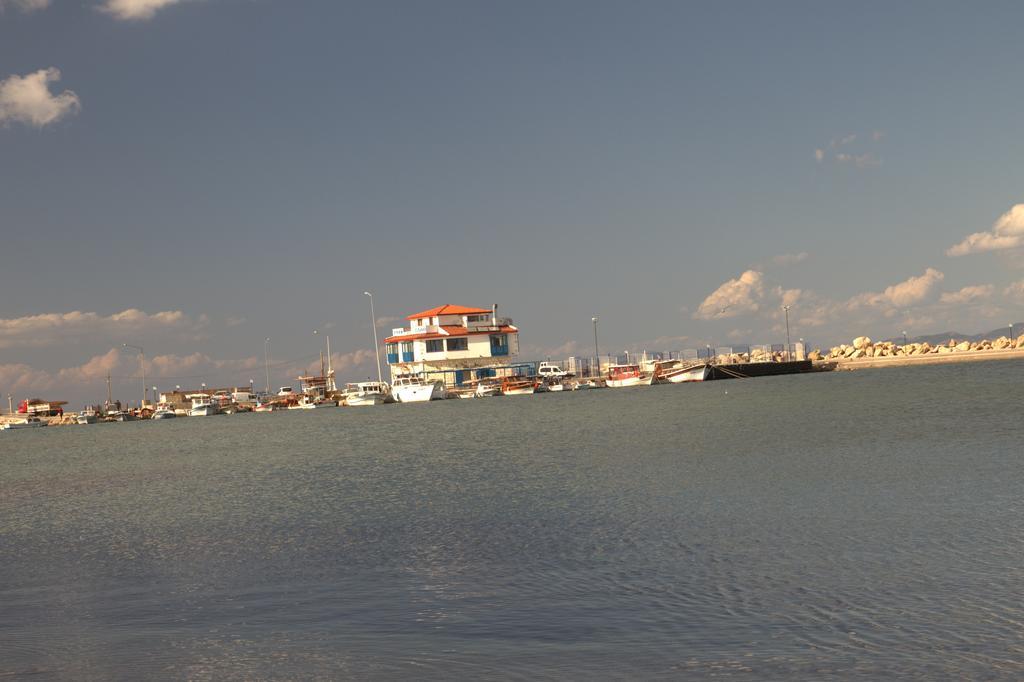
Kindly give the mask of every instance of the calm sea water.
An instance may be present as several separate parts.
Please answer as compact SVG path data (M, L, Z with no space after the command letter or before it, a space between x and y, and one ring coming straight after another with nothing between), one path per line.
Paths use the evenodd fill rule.
M993 362L464 401L0 432L0 677L39 679L438 679L725 678L752 679L1024 677L1024 467L1021 448L1024 362Z

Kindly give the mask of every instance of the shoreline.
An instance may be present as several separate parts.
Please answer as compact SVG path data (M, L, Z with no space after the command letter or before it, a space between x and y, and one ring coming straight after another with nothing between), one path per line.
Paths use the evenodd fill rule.
M848 371L918 365L925 365L1004 360L1024 360L1024 348L1015 348L1011 349L1002 349L957 351L939 354L905 355L877 357L841 358L815 361L815 365L824 369L831 366L834 371Z

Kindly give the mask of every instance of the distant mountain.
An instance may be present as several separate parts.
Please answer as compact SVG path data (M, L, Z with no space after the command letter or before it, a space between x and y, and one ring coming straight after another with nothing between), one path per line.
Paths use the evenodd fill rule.
M970 341L995 340L1001 336L1007 337L1010 331L1009 325L998 328L985 333L971 335L953 331L944 332L936 334L917 336L907 336L907 343L928 343L933 346L946 344L951 339L958 341ZM1014 338L1024 335L1024 322L1014 322L1013 327ZM886 340L896 344L903 345L903 335Z

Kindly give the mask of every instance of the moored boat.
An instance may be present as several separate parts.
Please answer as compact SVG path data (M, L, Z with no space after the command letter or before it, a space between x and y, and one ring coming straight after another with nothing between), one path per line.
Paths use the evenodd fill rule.
M655 380L655 373L642 371L639 365L631 364L633 365L613 365L608 367L608 373L605 378L606 385L610 387L651 386Z
M501 393L506 396L515 395L533 395L541 384L536 379L531 377L510 376L503 378L501 385Z
M392 394L396 402L404 403L417 402L425 402L446 399L447 393L442 381L425 381L420 374L410 375L398 375L392 387Z
M203 394L194 394L190 396L192 402L192 406L188 413L189 417L211 416L221 414L219 406L211 400L209 395Z
M166 404L159 404L153 414L151 418L155 420L161 420L165 419L176 418L177 414L172 407Z
M672 367L660 367L657 374L660 380L666 381L672 383L681 383L703 381L707 379L710 373L710 367L706 364L703 363L695 365L691 364Z
M386 382L369 382L348 383L342 393L342 404L346 406L362 406L381 405L391 400L391 393L390 388Z
M95 408L90 406L83 409L76 417L76 423L82 425L93 424L97 423L99 419L99 415Z
M10 421L1 425L0 424L0 429L7 430L13 430L35 428L39 428L48 426L48 422L42 420L38 417L30 416L16 421Z

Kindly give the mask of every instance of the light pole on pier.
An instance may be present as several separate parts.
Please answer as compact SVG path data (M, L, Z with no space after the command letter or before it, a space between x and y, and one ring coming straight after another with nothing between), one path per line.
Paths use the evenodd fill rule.
M131 348L139 351L140 358L141 378L143 393L142 403L140 403L140 410L146 401L147 395L147 391L145 377L145 372L144 351L143 347L125 343L123 343L123 347L127 348Z
M378 379L378 383L382 383L382 373L380 361L379 346L376 328L376 320L374 310L373 297L372 293L368 291L364 291L364 295L368 296L370 301L371 323L373 330L374 347L375 351Z
M595 377L600 374L600 356L598 342L598 317L594 316L592 319L594 333L595 353L595 359L596 365L594 373Z
M908 344L907 336L907 332L903 329L902 333L904 344L905 348Z
M792 361L790 336L789 315L790 305L784 305L783 308L785 312L786 326L786 337L787 341L786 352L787 361Z
M13 408L13 397L10 393L7 397L8 398L9 408L9 414L13 414L14 413Z
M270 344L271 340L268 336L265 340L265 361L266 383L266 392L269 396L270 392L269 360Z

